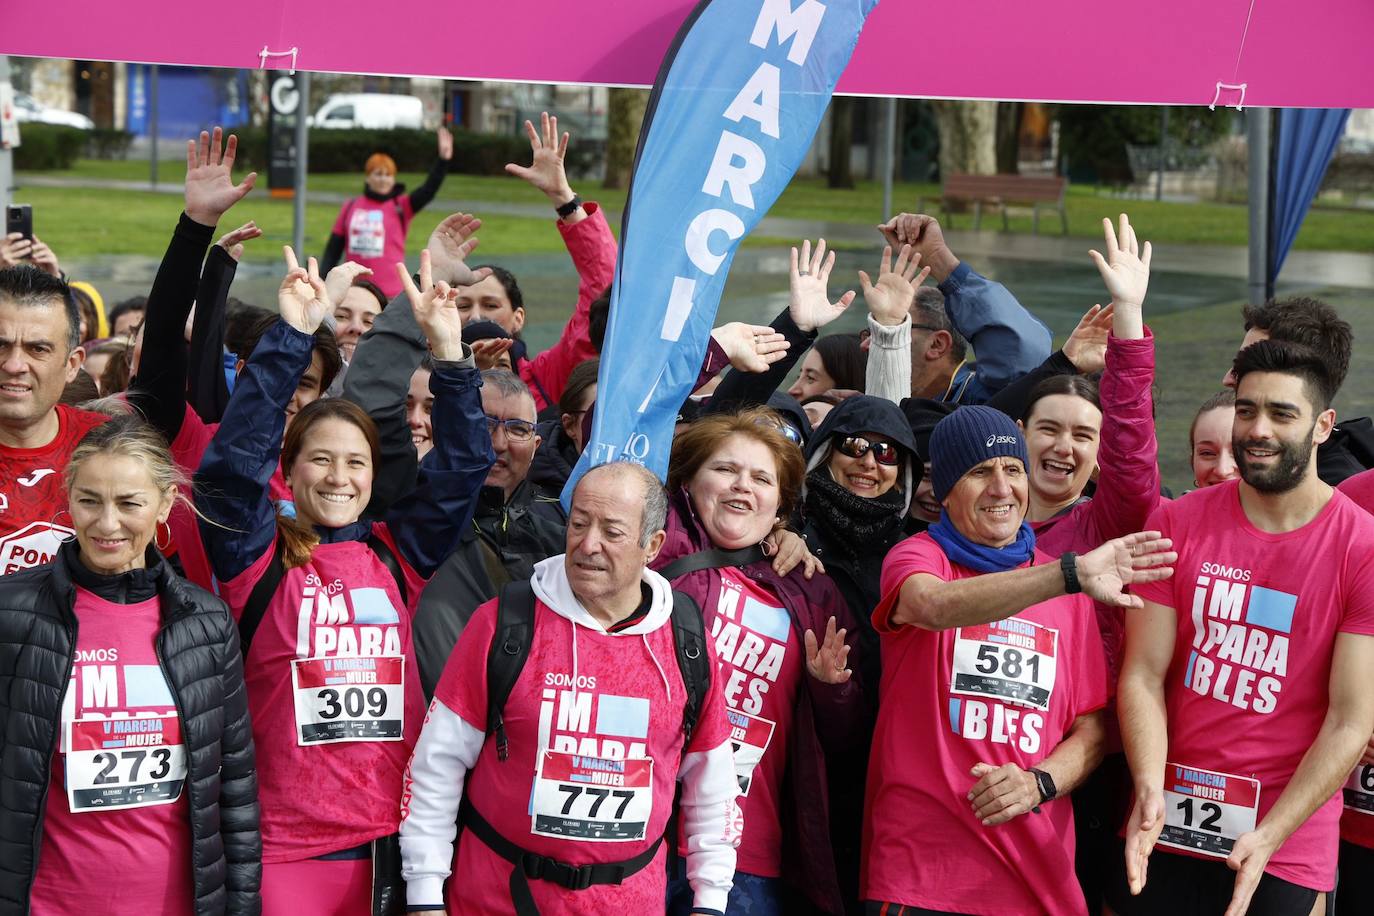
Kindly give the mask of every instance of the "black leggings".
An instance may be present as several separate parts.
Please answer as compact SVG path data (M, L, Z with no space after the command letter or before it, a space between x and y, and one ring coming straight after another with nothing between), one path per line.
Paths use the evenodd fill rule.
M1342 841L1340 845L1339 871L1333 916L1367 916L1374 913L1374 850Z
M1117 916L1217 916L1225 911L1233 895L1236 873L1222 860L1201 859L1172 853L1156 847L1150 856L1146 886L1138 897L1129 893L1123 856L1119 861L1107 891L1107 901ZM1308 916L1317 900L1320 891L1302 887L1266 873L1258 883L1246 916Z

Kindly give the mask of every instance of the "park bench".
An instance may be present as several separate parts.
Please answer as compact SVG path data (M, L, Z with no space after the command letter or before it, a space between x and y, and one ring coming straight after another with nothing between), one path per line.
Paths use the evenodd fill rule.
M1063 234L1069 234L1064 199L1067 179L1057 176L1026 176L1006 174L988 175L953 174L946 179L941 191L940 201L946 226L952 229L951 212L967 212L967 204L972 204L975 231L980 227L983 205L988 204L1001 210L1004 231L1008 229L1007 206L1031 205L1033 233L1038 233L1039 215L1042 206L1047 205L1059 211ZM918 201L918 210L925 212L926 197L922 196Z

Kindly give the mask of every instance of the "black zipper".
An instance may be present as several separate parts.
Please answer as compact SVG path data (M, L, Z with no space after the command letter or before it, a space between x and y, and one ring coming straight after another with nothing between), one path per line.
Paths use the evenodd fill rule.
M33 855L33 865L29 876L28 885L31 891L37 874L47 799L52 779L51 767L57 748L63 725L62 720L62 707L73 677L76 658L78 623L73 613L70 627L64 620L63 627L69 638L69 663L59 702L57 723L47 756L49 766L48 777L44 782L36 815L36 825L32 849ZM74 590L71 594L71 601L74 606Z

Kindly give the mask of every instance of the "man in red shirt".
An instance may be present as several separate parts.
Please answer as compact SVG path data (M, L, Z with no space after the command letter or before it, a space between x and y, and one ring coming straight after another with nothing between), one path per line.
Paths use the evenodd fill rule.
M1135 785L1135 807L1127 824L1124 868L1108 894L1113 910L1122 915L1169 913L1173 916L1285 916L1324 912L1319 896L1334 888L1342 787L1374 731L1374 694L1368 690L1368 672L1374 669L1374 519L1317 477L1317 447L1329 438L1336 418L1330 406L1336 385L1325 354L1273 339L1243 348L1235 362L1237 396L1232 445L1242 478L1197 491L1157 510L1149 525L1173 540L1179 552L1174 579L1135 588L1145 607L1127 614L1126 649L1118 699L1123 738Z
M78 410L58 403L65 385L75 378L83 360L79 336L79 312L66 283L34 267L22 266L0 270L0 576L50 561L61 541L72 536L63 488L63 474L69 455L87 431L105 420L105 415Z
M882 643L883 677L867 786L862 893L870 913L909 916L1087 916L1087 906L1074 874L1073 808L1058 799L1082 783L1101 759L1108 682L1092 599L1127 608L1136 603L1123 586L1169 576L1170 546L1150 531L1108 541L1089 553L1051 558L1035 549L1035 536L1024 520L1028 507L1027 450L1021 431L1008 416L988 407L970 405L942 419L929 439L935 498L943 505L940 522L891 550L882 566L882 597L872 617Z

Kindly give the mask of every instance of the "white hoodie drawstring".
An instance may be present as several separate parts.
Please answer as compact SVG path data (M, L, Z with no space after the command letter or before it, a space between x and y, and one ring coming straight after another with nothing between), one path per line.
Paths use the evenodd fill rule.
M578 624L574 621L569 621L572 628L572 698L573 708L576 709L578 686L578 663L577 632L579 628Z
M669 680L657 658L648 639L648 634L641 634L642 641L662 680L670 705L672 701L672 691Z

